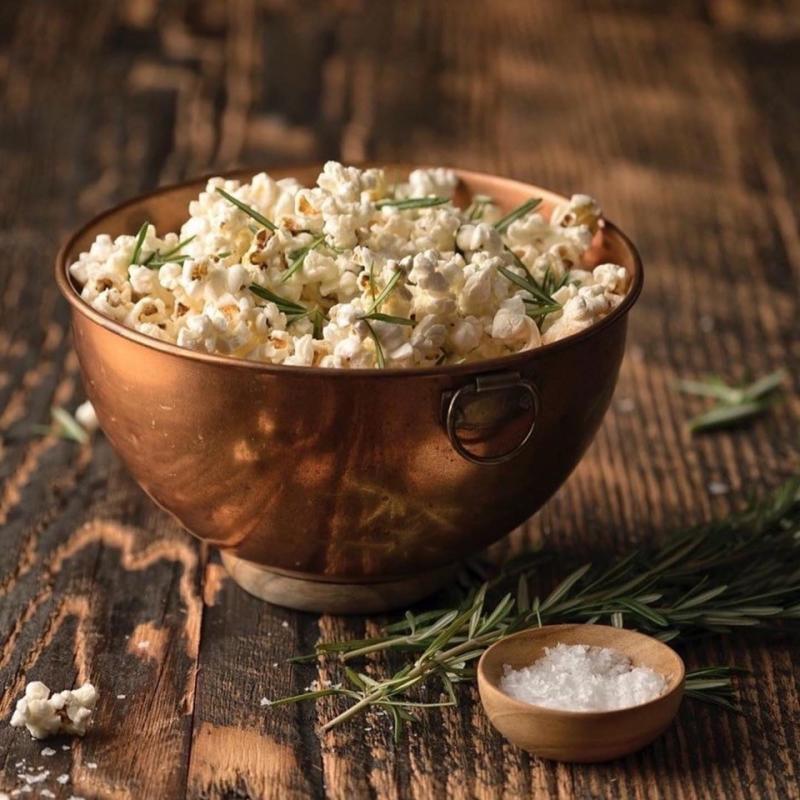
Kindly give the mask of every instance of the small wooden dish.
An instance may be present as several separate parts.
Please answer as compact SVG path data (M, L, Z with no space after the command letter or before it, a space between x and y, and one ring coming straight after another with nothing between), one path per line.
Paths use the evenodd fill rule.
M478 663L478 687L483 706L492 725L513 744L540 757L559 761L588 763L606 761L635 752L653 741L670 725L677 713L683 694L685 667L679 655L664 643L644 634L608 626L564 624L523 631L500 641L487 649ZM566 711L540 707L514 699L499 689L505 663L516 669L530 665L544 654L545 649L560 643L608 647L623 653L630 658L634 666L646 666L663 675L668 684L665 693L656 699L637 706L609 711Z

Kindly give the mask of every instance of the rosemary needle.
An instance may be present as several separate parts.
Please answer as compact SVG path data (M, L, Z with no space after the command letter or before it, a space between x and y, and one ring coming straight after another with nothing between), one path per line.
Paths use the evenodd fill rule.
M377 201L375 204L375 208L393 207L399 210L407 210L433 207L445 204L450 202L448 197L442 197L433 196L427 197L397 199L389 198Z
M375 346L376 363L380 369L385 368L385 358L379 337L377 335L372 325L366 319L362 318L366 324L369 334L373 341Z
M314 238L311 242L292 254L292 259L287 269L280 278L280 283L285 283L303 264L308 253L324 242L324 236L319 236Z
M146 220L142 225L137 233L135 241L134 248L131 258L130 265L132 266L137 265L150 223Z
M393 324L397 324L407 326L414 326L414 321L408 318L391 315L375 312L359 317L363 320L374 320Z
M511 211L493 224L495 228L499 233L504 233L513 222L521 218L536 209L542 202L542 198L532 198Z
M264 227L274 232L278 230L277 226L271 221L250 206L224 190L220 186L215 190L227 200Z
M383 289L373 301L369 309L365 312L364 317L369 316L378 310L380 306L386 299L389 295L394 290L403 274L400 270L397 269L386 284Z
M167 252L161 253L156 249L142 264L152 269L158 268L169 262L181 262L190 256L180 254L180 251L187 245L197 237L193 235L178 243L178 244Z

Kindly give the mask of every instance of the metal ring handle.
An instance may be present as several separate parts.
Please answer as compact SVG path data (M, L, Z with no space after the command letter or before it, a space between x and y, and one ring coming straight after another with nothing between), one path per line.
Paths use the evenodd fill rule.
M475 383L463 386L452 393L447 404L446 419L446 430L452 446L461 457L472 463L480 465L495 465L505 463L516 457L525 447L533 435L538 414L539 396L533 383L520 377L518 373L507 374L477 378ZM525 435L520 442L507 452L496 456L483 456L472 453L462 443L456 430L456 416L460 399L465 395L507 390L514 388L522 388L529 395L533 410L533 418Z

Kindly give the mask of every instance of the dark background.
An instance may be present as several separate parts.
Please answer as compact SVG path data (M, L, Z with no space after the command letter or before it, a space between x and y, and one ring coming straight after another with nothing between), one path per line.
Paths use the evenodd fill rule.
M32 433L56 404L72 408L82 397L63 304L50 277L53 255L69 229L93 213L157 184L240 165L263 167L331 158L443 163L501 173L563 191L590 191L640 246L647 269L646 289L632 316L629 349L612 410L587 457L556 499L510 540L516 549L535 539L584 558L740 506L747 493L770 487L799 467L797 394L745 431L689 439L682 422L703 405L670 389L673 379L717 371L732 380L784 366L798 375L800 290L800 6L795 2L483 2L151 2L4 1L0 6L0 667L0 716L6 719L26 680L41 679L58 689L90 676L103 693L95 727L84 742L47 760L25 734L0 725L0 790L15 788L18 760L52 770L46 786L62 798L377 797L798 798L798 647L785 641L712 640L685 651L690 664L738 662L754 673L738 682L743 716L685 703L677 726L641 754L600 768L546 764L513 749L491 730L469 688L459 708L429 713L406 741L394 746L387 720L373 715L320 737L313 727L334 715L334 703L263 712L258 699L298 692L317 672L284 665L284 657L311 650L315 641L376 630L375 623L290 613L252 600L226 580L217 561L146 500L100 436L90 449ZM66 788L52 780L63 771L71 775Z

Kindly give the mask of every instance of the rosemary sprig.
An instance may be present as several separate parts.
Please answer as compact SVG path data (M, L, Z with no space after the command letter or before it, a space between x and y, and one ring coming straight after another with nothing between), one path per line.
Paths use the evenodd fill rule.
M366 320L374 320L394 324L408 326L412 326L415 324L413 320L403 317L374 312L372 313L363 315L359 319Z
M181 263L190 257L179 252L187 245L197 237L193 235L180 242L173 248L161 254L158 250L153 251L143 263L143 266L153 269L159 268L167 263L173 262L177 262Z
M561 310L561 304L554 300L532 276L518 257L512 253L515 259L526 273L526 277L521 276L506 267L500 266L497 270L510 281L530 294L531 298L524 298L527 314L540 321L548 314Z
M293 323L305 318L309 318L313 326L313 338L322 339L322 327L327 318L324 312L317 306L309 308L299 303L284 298L268 289L252 282L247 288L257 296L275 304L281 312L285 314L289 323Z
M735 693L733 688L732 679L734 675L748 671L737 667L708 667L691 671L687 671L684 686L684 695L693 699L721 706L731 711L740 712L739 708L735 701Z
M130 267L138 264L145 238L150 224L146 219L137 233L134 245L134 249L131 256Z
M729 385L716 376L703 381L683 380L678 382L675 388L685 393L711 398L717 401L709 410L691 419L687 424L690 431L699 432L729 427L748 421L765 412L775 399L776 394L787 377L787 371L780 369L748 384L737 386Z
M508 563L499 575L471 588L455 607L407 615L385 628L382 635L361 640L318 644L317 654L339 657L343 664L343 683L324 690L326 695L339 695L353 703L323 727L329 729L372 705L388 711L394 720L397 734L419 701L423 685L437 684L446 697L445 706L456 703L455 685L474 678L474 663L489 645L514 632L555 622L603 622L642 630L665 641L701 633L729 633L740 626L766 630L800 621L800 475L795 476L769 495L742 511L723 519L673 533L656 546L645 546L607 564L587 564L572 572L546 596L535 596L530 589L539 583L539 568L549 560L543 551ZM710 667L688 674L686 695L731 708L733 667ZM407 654L409 662L388 678L375 679L351 669L350 662L367 654L391 651ZM273 705L315 698L319 693L305 693L278 701Z
M273 232L278 230L277 226L271 221L257 211L234 196L219 187L215 190L228 201L234 205L255 221L259 223L262 227L267 228Z
M251 282L248 289L262 299L266 300L275 304L280 311L288 315L307 315L309 311L305 306L278 295L267 288Z
M430 196L430 197L407 198L403 199L388 198L379 200L375 203L375 208L393 207L399 210L405 210L435 207L450 202L449 198L445 197Z
M319 236L314 238L311 242L292 254L292 258L287 269L280 278L280 283L284 283L288 281L291 276L302 266L308 253L324 242L324 236Z
M521 218L536 209L542 202L542 198L531 198L504 216L494 224L495 229L500 233L504 233L513 222Z

